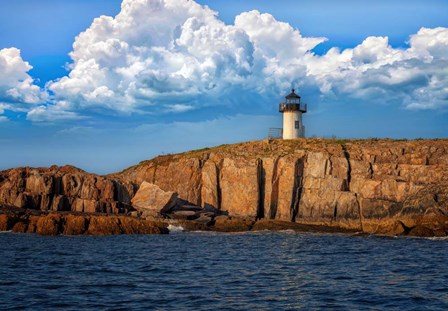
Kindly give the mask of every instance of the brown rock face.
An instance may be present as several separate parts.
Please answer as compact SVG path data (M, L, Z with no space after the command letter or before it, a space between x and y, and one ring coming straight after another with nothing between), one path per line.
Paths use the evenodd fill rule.
M237 219L223 220L219 219L215 221L215 223L212 227L213 232L214 231L225 232L241 232L250 231L255 222L255 221L250 220L246 219L241 219L235 218Z
M177 193L170 191L164 191L154 184L149 183L144 181L140 186L137 192L131 201L134 208L142 212L155 212L164 214L170 212L176 204L177 200Z
M12 225L11 218L6 215L2 214L4 215L0 215L0 231L7 231L11 229Z
M129 183L123 183L116 180L87 173L71 166L58 167L54 166L50 168L18 168L0 172L0 204L18 207L46 211L73 211L89 213L94 213L98 212L115 214L124 213L132 209L130 200L134 193L134 186Z
M36 229L36 233L40 234L41 235L58 235L62 230L61 231L62 223L62 217L59 215L49 215L45 217L40 217L37 221Z
M266 219L351 229L370 233L391 234L407 234L444 236L448 233L448 140L427 140L409 141L375 140L345 141L313 139L268 140L223 146L181 154L159 157L110 176L99 176L87 173L70 166L33 169L29 168L19 168L0 172L0 204L44 211L68 211L84 213L97 213L120 214L134 209L131 205L150 211L155 206L163 211L171 211L175 192L184 206L194 205L204 207L203 211L212 212L212 216L195 213L205 223L210 222L216 213L252 219ZM18 223L12 218L0 218L0 229L12 230L11 222L18 226L15 230L48 234L56 232L93 232L98 235L97 222L111 235L125 230L119 219L74 219L51 217L44 220L31 216L27 221ZM193 214L186 209L176 212L181 219L187 212ZM137 229L131 226L127 230L132 232ZM142 185L136 195L137 185Z
M163 191L172 191L178 193L179 197L195 205L201 206L201 170L203 163L203 159L193 158L179 158L180 161L172 162L166 157L158 157L153 160L142 162L145 168L144 170L140 170L140 165L132 167L126 171L129 173L128 180L132 180L133 183L139 185L144 181L158 185ZM119 177L120 175L116 173L115 177Z
M258 180L258 162L244 159L242 158L224 158L220 170L220 190L219 190L221 199L220 206L220 210L226 212L231 215L240 216L257 217L260 196L258 194L259 189Z
M165 191L179 192L179 198L194 204L216 209L233 216L254 217L352 229L371 233L406 234L415 226L421 225L439 235L448 233L448 140L397 141L389 140L372 140L346 141L311 139L301 139L289 141L277 140L252 142L218 147L203 151L194 151L183 154L160 157L147 161L113 176L125 182L139 183L143 181L154 183Z
M80 235L85 233L86 232L89 225L89 219L83 216L69 215L65 217L65 224L63 232L64 235Z
M105 216L83 215L73 215L65 213L52 212L48 214L44 213L31 215L27 213L10 210L5 211L0 208L0 212L5 214L0 214L0 231L11 230L18 233L36 233L40 235L47 235L52 236L64 234L65 235L105 235L128 234L164 234L168 233L167 225L160 222L153 222L126 216Z

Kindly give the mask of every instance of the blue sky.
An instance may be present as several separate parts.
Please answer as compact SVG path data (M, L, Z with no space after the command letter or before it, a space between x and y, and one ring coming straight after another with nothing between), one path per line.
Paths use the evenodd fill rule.
M228 143L266 138L268 127L281 127L281 117L276 106L293 85L309 105L309 112L304 118L308 136L359 138L379 137L416 138L446 137L448 133L448 29L448 1L254 1L172 1L126 0L122 9L120 0L17 0L0 2L0 169L18 166L42 166L72 164L89 171L99 173L114 172L156 155Z

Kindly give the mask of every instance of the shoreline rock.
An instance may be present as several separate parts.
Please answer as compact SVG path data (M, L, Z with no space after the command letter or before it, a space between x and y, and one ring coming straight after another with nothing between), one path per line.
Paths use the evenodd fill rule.
M316 233L367 234L357 230L331 226L297 223L279 220L255 219L236 217L217 217L213 221L206 223L197 220L177 219L161 219L154 221L128 216L106 215L94 215L82 213L58 212L40 212L33 210L0 207L0 231L11 231L15 233L34 233L45 236L70 235L110 235L133 234L166 234L170 233L168 226L174 226L188 232L194 232L198 231L209 232L235 233L242 232L277 231L291 230L295 232ZM400 228L393 231L380 233L376 235L389 236L432 237L440 236L436 231L421 225L410 227L396 223Z
M92 213L125 214L133 210L130 199L134 196L137 186L129 182L121 182L116 179L91 174L72 166L53 166L49 168L36 168L24 167L0 171L0 204L8 206L46 211L66 211Z
M24 208L41 213L66 213L86 217L60 220L48 216L45 220L40 220L27 212L27 221L18 222L16 231L37 230L37 226L48 227L49 232L63 232L67 223L69 232L92 232L96 235L100 227L112 234L139 231L144 229L124 229L120 221L98 216L116 217L129 216L134 219L165 223L185 222L186 227L220 231L243 231L266 227L286 227L306 229L311 226L325 230L348 230L370 234L391 235L448 236L448 140L343 140L299 139L294 140L266 140L219 146L214 148L158 157L129 168L119 173L103 176L88 173L70 166L43 168L17 168L0 172L0 205ZM275 221L288 222L288 226Z
M74 214L57 212L41 213L31 212L27 210L11 208L7 209L3 208L0 211L0 231L10 231L20 233L35 233L46 236L67 235L106 235L129 234L168 234L169 232L165 223L158 221L149 221L128 216L106 215L100 215Z
M417 226L426 227L426 235L448 236L448 146L448 140L394 140L388 139L348 140L297 139L293 140L268 140L248 142L158 157L141 163L111 176L125 182L141 183L145 181L157 185L165 191L173 191L179 194L179 198L199 206L216 210L216 215L225 214L234 217L279 220L308 225L342 228L373 234L408 234Z

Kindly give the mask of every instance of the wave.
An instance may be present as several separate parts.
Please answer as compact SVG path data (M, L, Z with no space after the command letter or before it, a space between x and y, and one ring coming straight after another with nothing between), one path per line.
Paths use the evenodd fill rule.
M448 241L448 236L443 236L445 237L429 237L424 239L426 239L436 241Z
M184 228L182 226L178 226L170 224L168 227L169 232L172 233L184 232Z

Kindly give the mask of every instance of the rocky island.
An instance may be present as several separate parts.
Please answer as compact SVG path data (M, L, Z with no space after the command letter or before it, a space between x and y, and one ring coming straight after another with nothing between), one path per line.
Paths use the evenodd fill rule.
M341 140L317 139L265 140L202 149L174 155L159 156L118 173L102 176L91 174L71 166L43 168L16 168L0 172L0 231L29 232L47 235L66 234L129 234L168 233L167 227L177 225L189 230L242 231L268 229L272 230L335 231L391 235L432 236L448 236L448 140Z

